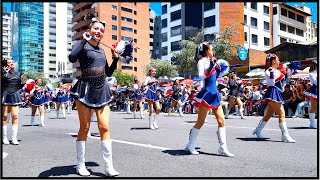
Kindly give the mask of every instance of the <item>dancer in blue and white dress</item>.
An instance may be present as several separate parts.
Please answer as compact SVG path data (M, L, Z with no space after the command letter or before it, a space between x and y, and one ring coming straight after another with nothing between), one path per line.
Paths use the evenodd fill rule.
M286 84L286 79L289 75L287 69L283 68L279 70L280 64L279 57L274 54L269 53L266 58L266 68L265 74L267 85L268 86L266 91L264 97L268 102L266 113L256 128L253 132L253 135L256 135L258 139L263 139L262 130L271 117L273 116L274 112L278 115L279 121L279 126L282 132L282 142L295 143L294 139L290 137L285 120L285 113L283 103L282 93Z
M62 82L59 82L58 87L57 89L56 87L55 94L55 98L54 96L53 100L56 104L56 118L59 118L59 115L60 105L63 113L63 117L65 120L66 116L65 110L66 108L66 104L68 101L68 100L65 88L62 86Z
M159 97L156 91L157 91L158 84L158 80L155 78L156 72L155 68L151 67L148 72L149 72L149 76L146 78L145 85L148 85L148 89L146 95L146 99L148 103L149 111L149 128L152 129L158 129L157 115L158 116L160 112L160 110ZM153 116L153 105L157 106L156 107L156 111Z
M317 62L318 61L314 60L312 66L313 67L309 70L311 71L309 75L309 79L311 84L311 87L306 91L305 92L306 98L310 100L311 104L311 107L309 113L310 124L310 128L312 128L316 129L317 127L317 121L315 118L315 114L317 107L317 93L318 89L317 84Z
M65 88L66 92L66 96L65 94L67 101L65 104L66 104L66 108L68 112L68 114L71 114L73 102L73 99L71 95L70 94L70 87L67 87Z
M11 114L12 124L12 144L16 145L20 144L19 143L17 139L18 127L19 106L23 103L20 92L26 82L27 78L22 81L21 80L21 75L19 72L15 71L14 70L16 66L13 60L11 59L3 59L1 64L2 70L1 82L2 98L2 128L3 138L2 140L3 144L10 144L10 143L7 137L7 119L9 115L9 113Z
M143 109L144 111L142 103L142 97L141 84L140 84L138 79L135 79L134 82L135 84L133 86L134 91L132 99L133 101L133 118L136 119L136 113L137 105L139 105L140 114L140 118L143 119L145 118L143 114Z
M232 157L235 155L228 151L226 143L226 135L223 110L221 104L221 95L217 89L216 81L217 77L221 77L229 71L229 64L225 60L219 59L217 62L213 55L212 46L206 42L203 42L197 47L196 52L195 60L198 61L197 67L200 79L204 80L204 86L196 96L194 99L193 103L198 109L198 117L196 123L190 131L189 136L189 141L185 149L192 154L196 155L200 153L196 151L195 146L196 139L200 130L203 125L209 110L212 109L217 120L218 125L218 129L217 134L220 145L218 149L218 154L223 156ZM200 58L202 60L200 64L199 62Z
M35 80L35 85L31 91L30 92L31 97L30 99L32 112L31 113L31 126L35 125L34 124L35 114L37 110L38 108L40 112L40 123L41 121L40 127L44 127L45 126L44 121L44 104L46 103L45 94L45 90L42 86L42 80L39 78Z

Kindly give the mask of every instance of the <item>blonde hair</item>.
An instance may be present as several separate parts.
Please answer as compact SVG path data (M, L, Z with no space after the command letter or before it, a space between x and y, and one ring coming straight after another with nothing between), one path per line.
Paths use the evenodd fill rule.
M148 71L148 75L150 76L151 75L151 71L154 69L155 71L155 68L151 67L150 67Z

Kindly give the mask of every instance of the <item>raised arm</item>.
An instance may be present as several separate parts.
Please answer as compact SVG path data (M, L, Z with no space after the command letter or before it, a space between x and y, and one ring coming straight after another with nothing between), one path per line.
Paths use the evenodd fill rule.
M72 63L76 62L80 57L81 55L81 53L85 44L87 41L86 39L82 39L82 40L77 42L73 45L72 50L68 57L69 57L69 61Z

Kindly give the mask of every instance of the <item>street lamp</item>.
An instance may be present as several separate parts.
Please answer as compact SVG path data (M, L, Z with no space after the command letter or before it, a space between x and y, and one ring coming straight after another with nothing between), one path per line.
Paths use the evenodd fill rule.
M249 35L247 36L249 36L248 41L249 41L248 54L248 72L250 72L250 46L251 42L250 41L251 37L250 28L251 30L251 25L248 25L244 23L240 23L243 25L248 27L249 31Z

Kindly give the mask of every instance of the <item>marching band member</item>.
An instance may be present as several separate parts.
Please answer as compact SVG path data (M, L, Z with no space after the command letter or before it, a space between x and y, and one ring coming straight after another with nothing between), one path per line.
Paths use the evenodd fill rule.
M56 104L56 118L59 118L59 113L60 107L61 107L63 114L63 118L66 119L66 111L65 113L66 108L65 106L68 100L65 88L62 86L62 82L59 82L58 87L55 92L55 98L54 96L53 100Z
M37 110L38 108L40 112L40 122L41 122L40 126L43 127L45 126L44 121L44 104L46 103L45 96L45 90L42 86L42 80L39 78L35 80L35 84L36 83L32 90L30 92L31 97L30 99L32 112L31 113L31 125L33 126L34 124L35 114Z
M244 111L243 104L240 98L240 93L242 93L242 88L240 83L239 80L237 80L236 74L231 74L229 78L229 82L228 82L230 89L229 99L228 108L226 109L225 118L228 119L229 113L231 109L234 104L235 100L237 104L238 105L241 118L242 119L244 119L243 112Z
M182 107L181 97L182 95L182 88L180 84L178 79L176 79L173 84L172 91L171 103L170 107L168 111L168 115L171 116L171 111L176 105L177 104L178 104L179 110L179 116L183 116Z
M305 92L306 98L310 100L311 102L311 107L309 112L310 126L312 128L317 128L317 121L315 118L315 114L317 107L317 93L318 89L317 84L317 62L318 61L314 60L312 66L311 71L309 75L309 79L311 84L312 84L310 88L306 91Z
M132 101L133 99L133 115L134 119L136 119L136 115L137 103L139 106L140 111L140 115L141 119L144 119L145 118L143 114L142 96L141 85L142 84L140 84L138 79L135 79L134 82L135 84L133 86L134 92L133 97Z

